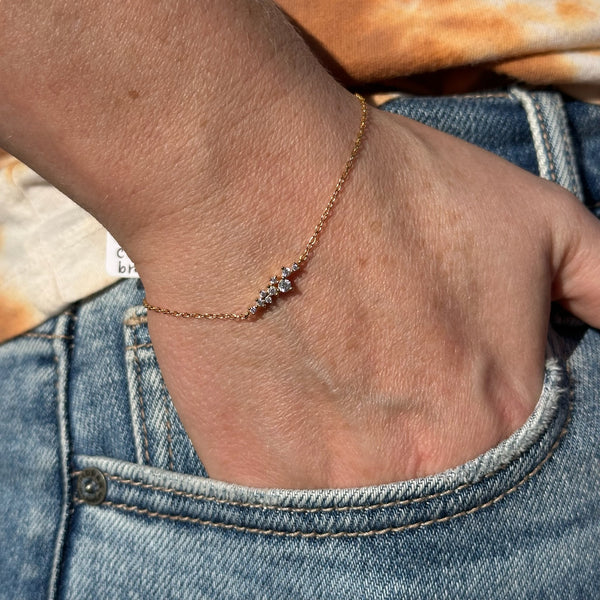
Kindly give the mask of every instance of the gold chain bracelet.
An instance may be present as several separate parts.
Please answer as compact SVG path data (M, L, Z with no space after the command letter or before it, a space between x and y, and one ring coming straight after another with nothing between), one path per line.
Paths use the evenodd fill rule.
M291 290L292 286L290 276L299 271L307 260L313 248L317 242L324 225L327 220L357 157L365 130L367 119L367 105L363 96L356 94L361 106L361 118L360 127L351 154L344 167L343 171L325 208L314 231L299 258L288 267L282 267L281 274L271 277L265 289L261 290L254 304L243 313L198 313L173 310L149 304L145 297L142 303L146 309L174 317L195 319L245 320L256 314L259 310L264 309L272 305L276 297Z

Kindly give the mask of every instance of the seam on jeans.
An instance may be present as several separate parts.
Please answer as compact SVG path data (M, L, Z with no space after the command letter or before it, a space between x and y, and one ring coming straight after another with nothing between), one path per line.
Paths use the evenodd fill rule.
M48 596L49 600L56 598L59 592L59 579L63 564L69 517L72 511L71 492L71 481L69 477L69 463L70 459L68 414L67 381L67 374L64 375L63 390L61 394L61 364L56 342L53 346L53 357L55 373L56 412L58 435L58 454L60 463L61 489L62 494L60 514L52 561L52 569L48 584ZM58 319L56 327L65 331L63 324L66 318L70 316L69 330L73 332L73 324L77 318L70 314L65 314L64 319L62 316ZM56 334L54 339L74 339L74 335L62 335ZM62 355L66 362L64 342L62 348ZM68 348L73 348L71 343Z
M543 139L547 157L549 161L550 177L553 182L557 181L556 169L548 134L546 126L543 117L540 104L536 101L534 103L539 124L542 131L542 137Z
M50 340L56 339L73 340L74 336L70 335L52 334L30 332L22 335L25 337L37 338L48 339L52 339Z
M49 583L48 594L49 599L56 597L58 586L58 570L61 563L62 547L62 540L60 539L63 528L59 525L59 532L55 544L52 565L53 566ZM54 376L55 380L54 385L57 402L59 402L60 390L59 386L60 374L60 368L58 355L55 347L53 347ZM61 522L64 518L63 511L68 491L65 487L68 487L68 481L66 485L61 480L61 484L62 491L65 496L61 504ZM52 339L60 339L64 337L60 335L49 335L41 334L37 337L48 337ZM32 334L30 337L35 337Z
M148 434L147 430L145 412L141 376L141 367L137 351L133 351L136 375L138 394L138 400L140 408L140 414L142 421L142 426L144 442L144 454L147 464L150 464ZM134 337L134 345L137 345L137 334L135 330L133 333Z
M125 346L125 350L134 350L142 348L148 348L153 347L153 346L152 342L146 342L148 343L144 343L138 344Z
M125 320L124 323L125 325L130 327L139 325L147 323L147 316L143 315L145 316L137 316L131 317Z
M148 517L214 527L221 529L232 530L244 533L253 533L281 537L308 538L316 539L331 538L349 538L368 537L417 529L431 525L445 523L460 517L473 514L496 504L511 494L536 475L553 455L566 433L571 420L572 394L568 417L557 439L541 462L513 486L499 495L484 503L454 514L399 526L394 526L363 531L324 532L286 531L243 526L192 517L163 513L134 505L104 501L99 506L106 506L118 510L136 513ZM74 502L85 505L85 501L77 498Z
M562 133L561 135L566 156L567 167L569 179L571 183L571 187L576 189L571 192L577 191L578 185L574 182L577 182L579 178L576 172L576 165L572 151L570 138L567 135L567 123L562 123Z
M165 421L167 433L167 442L169 461L169 470L174 471L174 460L172 444L172 424L170 418L170 414L169 410L168 401L169 396L163 379L161 376L162 395L161 393L165 414Z
M152 342L142 343L138 343L137 332L134 330L134 344L125 346L126 351L133 351L136 363L136 374L138 391L140 400L140 410L142 418L146 459L149 463L148 439L145 415L144 402L142 393L141 378L141 366L137 350L144 348L149 348L153 347ZM161 377L162 394L161 394L165 416L165 422L168 453L169 461L168 466L169 470L174 471L174 458L172 442L172 426L167 399L168 395L164 382Z
M568 185L568 190L572 193L583 203L584 199L580 176L576 158L574 154L574 148L572 144L572 139L570 127L564 106L562 102L557 114L558 124L561 131L561 135L567 168L567 174L569 178Z
M169 488L158 486L105 473L106 478L123 484L166 493L193 500L207 501L244 508L253 508L295 513L317 513L344 512L377 509L412 505L439 498L450 494L457 493L491 477L505 469L509 465L505 465L487 474L480 480L459 485L454 488L410 499L389 501L373 504L308 508L272 505L256 502L247 502L231 500L225 500L214 496L184 492L175 488ZM75 471L71 474L75 477L79 475L82 471Z
M321 513L354 511L406 506L416 504L435 499L467 489L498 474L519 458L523 454L519 454L508 463L500 466L493 471L484 475L480 480L463 484L451 489L415 498L371 504L335 507L310 508L278 506L259 503L225 500L207 495L190 493L172 488L158 486L105 473L105 477L111 480L141 488L168 493L193 500L211 501L232 506L247 508L254 508L284 512L301 513ZM540 463L529 473L509 490L500 495L498 499L511 493L536 474L554 453L560 442L566 434L570 423L573 404L573 392L571 388L569 403L568 414L564 424L557 438ZM176 515L165 515L166 518L185 519ZM82 471L74 471L71 475L76 476ZM567 368L567 375L571 374ZM133 505L135 509L140 507Z

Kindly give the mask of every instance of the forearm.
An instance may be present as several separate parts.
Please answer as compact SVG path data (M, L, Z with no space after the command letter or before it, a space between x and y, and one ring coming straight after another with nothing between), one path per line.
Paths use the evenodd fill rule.
M285 223L296 217L302 222L303 208L286 219L273 211L285 197L287 205L297 204L298 190L315 193L314 211L317 215L324 196L323 187L333 181L354 136L356 108L324 71L271 3L245 0L191 1L72 3L56 0L44 4L47 12L40 20L37 2L3 2L0 27L6 33L0 58L0 142L90 211L122 240L141 264L150 248L142 234L146 225L153 236L156 222L164 218L168 227L191 226L189 211L179 224L176 215L194 203L193 225L208 255L222 245L226 223L234 241L233 223L249 234L222 262L228 263L250 242L264 246L261 231L271 230L275 219L281 224L282 247L296 240L285 239ZM257 211L249 220L249 209Z

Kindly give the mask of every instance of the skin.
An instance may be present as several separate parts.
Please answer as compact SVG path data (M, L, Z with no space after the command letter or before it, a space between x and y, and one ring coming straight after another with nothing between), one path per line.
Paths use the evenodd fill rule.
M403 118L371 109L362 152L310 261L296 279L296 289L260 318L244 323L179 320L150 312L149 327L164 379L183 423L210 477L258 487L318 488L369 485L427 475L459 464L490 448L523 424L534 408L541 389L550 302L555 299L593 326L600 327L600 224L568 193L468 144ZM248 307L269 277L298 256L315 226L351 150L361 116L357 100L332 79L270 3L246 0L105 2L48 0L46 19L37 19L37 2L0 0L0 30L5 32L0 57L0 145L23 160L93 214L113 233L136 263L151 303L187 311L240 311Z

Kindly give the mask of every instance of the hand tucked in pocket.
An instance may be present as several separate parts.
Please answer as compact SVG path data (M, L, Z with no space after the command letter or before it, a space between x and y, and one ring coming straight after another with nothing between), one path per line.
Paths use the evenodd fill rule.
M285 487L336 487L375 484L427 475L465 462L500 442L525 422L535 406L541 388L550 302L557 300L592 325L600 326L600 225L569 193L471 145L402 118L372 110L363 154L310 262L297 280L297 293L281 299L259 319L242 323L184 321L149 313L152 339L170 392L208 473L215 478L254 486ZM224 294L196 305L189 294L178 306L232 306L224 285ZM166 294L156 285L148 288L148 296L177 307L177 292ZM251 291L254 274L246 264L232 266ZM265 253L286 256L275 234ZM300 218L297 239L300 243L311 230ZM278 210L275 220L287 218Z
M370 485L431 474L463 462L492 447L527 420L541 389L550 302L555 299L593 326L600 326L600 225L570 194L470 145L403 118L371 110L361 155L309 261L295 280L295 289L259 318L242 322L185 320L149 313L150 331L164 379L197 452L212 478L254 486L306 488ZM282 16L265 1L105 2L65 6L64 0L48 0L48 19L37 19L38 3L27 0L6 6L0 16L4 36L0 67L0 143L93 213L111 231L138 266L150 303L189 312L228 312L246 309L270 276L296 259L312 233L352 147L360 117L358 102L328 75Z

